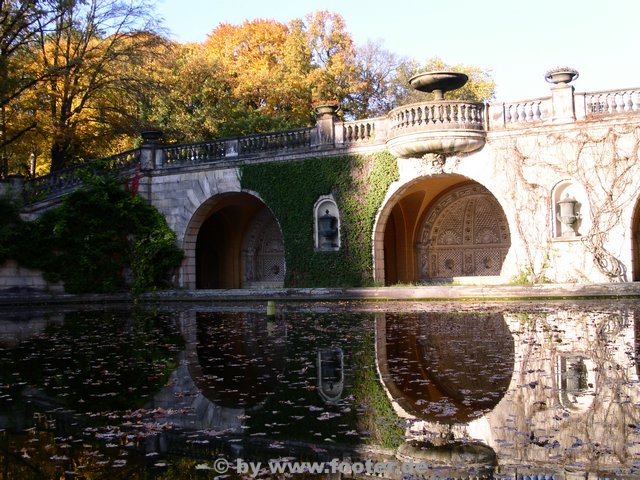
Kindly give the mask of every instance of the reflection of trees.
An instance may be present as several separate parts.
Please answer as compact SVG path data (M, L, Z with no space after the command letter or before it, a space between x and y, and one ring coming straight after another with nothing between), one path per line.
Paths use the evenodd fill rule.
M129 311L111 312L75 312L66 314L64 323L49 323L45 329L12 349L2 353L0 371L7 385L13 385L14 393L18 394L25 384L41 390L57 401L76 410L101 411L136 408L142 406L147 399L163 385L170 372L175 366L175 357L182 343L170 318L148 313L137 314Z

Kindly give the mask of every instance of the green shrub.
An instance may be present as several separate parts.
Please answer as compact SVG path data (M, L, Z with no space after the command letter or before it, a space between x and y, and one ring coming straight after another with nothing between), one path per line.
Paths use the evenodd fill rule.
M179 265L183 257L182 251L175 246L176 238L159 212L140 197L125 190L121 181L106 175L94 174L85 178L83 187L64 198L61 206L48 210L36 221L22 224L15 228L16 242L10 256L25 266L42 270L47 281L63 281L67 292L74 293L92 292L96 293L111 292L131 287L135 294L165 285L170 271ZM130 271L130 286L126 281Z

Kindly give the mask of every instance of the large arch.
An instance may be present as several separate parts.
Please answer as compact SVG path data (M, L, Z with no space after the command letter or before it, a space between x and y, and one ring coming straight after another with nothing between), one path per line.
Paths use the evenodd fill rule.
M284 283L285 266L283 237L276 218L264 203L256 196L246 192L236 192L217 195L210 198L197 209L189 223L185 240L185 288L211 289L261 287L282 287Z
M461 175L453 174L417 178L398 189L381 210L374 229L374 263L375 279L389 285L400 283L414 283L458 277L497 276L501 274L503 263L511 244L508 222L503 209L496 198L484 186Z

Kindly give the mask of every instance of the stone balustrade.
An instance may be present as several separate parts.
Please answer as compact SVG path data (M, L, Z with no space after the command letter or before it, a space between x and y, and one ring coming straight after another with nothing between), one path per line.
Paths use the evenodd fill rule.
M402 106L394 109L384 117L342 122L334 115L319 117L314 127L182 145L166 145L147 143L140 148L101 160L103 167L123 175L130 174L135 166L145 170L177 168L192 164L207 164L285 155L311 155L320 149L324 152L333 149L340 153L352 149L385 147L394 155L405 158L418 157L431 153L447 155L472 152L483 147L487 132L534 127L559 122L563 123L598 117L640 113L640 89L630 89L574 94L573 87L566 86L561 96L557 85L552 91L552 96L516 102L487 104L459 101L431 101ZM57 197L72 190L82 183L79 172L83 165L25 181L23 188L26 204Z
M81 172L87 168L88 164L83 164L54 172L47 175L38 177L31 179L24 183L23 192L24 199L26 203L33 203L45 199L56 197L72 191L82 184L82 179ZM113 172L118 175L128 172L134 169L139 162L140 150L136 149L118 154L99 161L90 163L101 169Z
M479 103L456 101L434 101L407 105L393 109L389 115L389 130L386 144L391 153L402 158L421 157L427 154L452 154L467 153L480 149L484 145L486 134L484 116L484 104Z
M380 128L381 124L386 121L386 117L344 122L337 127L342 129L342 142L337 142L351 145L356 144L364 144L376 142L378 136L377 134L379 130L385 130Z
M627 113L636 113L640 112L640 89L633 89L631 90L614 90L601 92L587 93L584 94L585 106L585 112L587 116L611 115Z
M165 146L159 148L164 152L162 165L167 167L178 166L186 163L199 162L208 162L220 159L224 159L226 154L226 146L225 141L212 141L187 145Z
M259 154L265 152L275 152L280 150L306 148L311 147L311 141L313 128L306 128L279 132L275 132L248 136L239 138L239 149L238 154L245 155Z
M484 130L483 114L484 110L484 104L468 102L448 101L436 101L407 105L393 109L389 114L390 122L390 131L392 136L404 134L406 132L418 129L438 130L461 129Z
M488 107L488 112L487 116L489 124L487 129L520 128L549 120L552 112L551 97L541 98L516 102L490 104Z

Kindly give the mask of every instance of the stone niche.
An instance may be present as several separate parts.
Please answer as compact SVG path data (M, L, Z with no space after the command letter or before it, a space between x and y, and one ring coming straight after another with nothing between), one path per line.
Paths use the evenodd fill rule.
M584 228L583 219L585 216L584 207L586 204L586 195L580 186L570 180L565 180L558 183L554 188L552 194L552 215L553 237L559 240L578 240Z
M314 245L316 250L321 251L336 251L340 249L341 241L341 225L339 211L337 205L332 195L322 196L316 201L314 207Z

